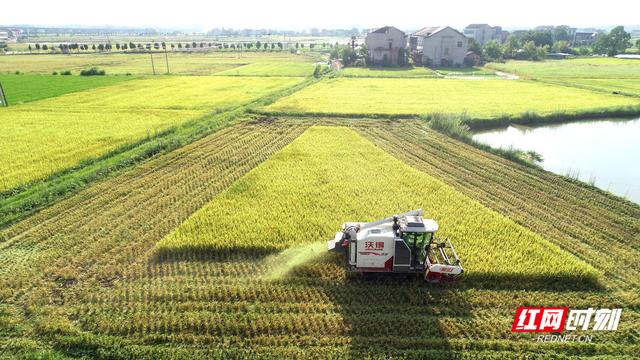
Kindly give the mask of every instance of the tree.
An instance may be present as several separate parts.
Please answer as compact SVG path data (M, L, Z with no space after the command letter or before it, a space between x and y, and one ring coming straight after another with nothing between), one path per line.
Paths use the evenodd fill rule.
M331 59L340 59L345 67L352 64L358 59L358 55L351 46L347 45L339 45L334 47L330 53Z
M92 50L95 51L96 49L96 45L94 44L92 44Z
M116 49L119 50L121 49L121 45L118 43L116 43Z
M611 57L624 52L630 44L631 35L624 30L624 27L618 26L611 30L608 34L603 34L599 36L593 48L595 53L601 54L605 54Z
M487 61L501 61L504 57L502 46L493 40L486 44L483 48L483 58Z
M33 52L32 51L32 47L30 43L28 46L29 53Z
M129 48L131 49L135 49L136 47L136 46L133 42L129 42Z
M552 48L554 52L559 53L572 53L573 51L568 41L567 41L561 40L563 41L556 41L553 46Z
M43 44L42 49L45 51L49 50L48 49L48 45L47 44Z
M569 27L565 25L561 25L554 28L553 35L554 39L556 42L560 41L564 41L568 42L572 40L570 34L570 29Z
M102 52L103 50L104 52L105 46L103 44L99 44L98 46L98 50Z
M469 39L468 44L468 51L471 51L475 52L480 55L482 54L482 46L474 39Z
M523 47L523 54L526 59L537 61L542 59L545 57L546 53L545 47L538 47L536 46L534 41L528 41Z
M39 51L41 48L40 44L36 43L35 45L35 49Z
M638 39L637 41L636 39L635 45L638 49L639 52L640 50L640 39Z
M519 38L513 35L510 35L507 39L506 43L504 46L503 52L503 56L507 58L515 58L520 47L520 43Z

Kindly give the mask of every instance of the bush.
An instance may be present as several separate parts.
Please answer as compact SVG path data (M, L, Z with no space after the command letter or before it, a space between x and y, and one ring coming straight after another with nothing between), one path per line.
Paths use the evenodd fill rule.
M58 75L58 72L57 71L53 71L52 74L53 75Z
M93 67L87 70L82 70L80 73L81 76L103 76L106 74L105 70L101 70L95 67Z
M62 75L72 75L71 71L70 70L66 70L64 71L63 71L59 74Z

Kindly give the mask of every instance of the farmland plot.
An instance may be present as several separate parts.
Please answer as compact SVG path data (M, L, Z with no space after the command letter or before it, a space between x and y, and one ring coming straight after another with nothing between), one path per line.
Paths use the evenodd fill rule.
M637 105L639 100L616 95L599 93L586 90L527 81L438 79L366 79L338 78L320 82L280 100L266 108L266 112L287 113L352 114L415 115L434 113L464 113L474 118L486 119L519 116L526 112L531 112L542 115L560 112L568 114Z
M509 61L505 63L493 63L486 65L490 68L519 74L523 76L547 82L607 92L616 92L640 97L640 64L637 60L608 58L578 58L566 60L537 62L523 61Z
M621 201L610 195L548 173L517 164L453 140L448 137L407 121L385 127L359 126L358 131L386 151L411 166L440 179L465 194L476 199L486 206L505 215L533 231L544 234L546 238L607 273L610 281L614 278L621 283L640 287L640 272L634 268L635 258L634 245L640 232L640 207L633 203ZM535 204L530 204L531 199L535 199Z
M153 136L158 132L208 114L225 111L295 84L301 80L294 78L275 78L187 77L169 77L160 79L150 79L131 81L112 86L67 95L0 110L0 122L6 125L0 135L0 192L27 182L43 178L56 172L77 165L84 160L101 156L119 146Z
M371 169L392 165L404 179L398 186L423 194L422 186L436 191L427 195L437 212L443 230L475 225L452 217L445 211L476 211L481 219L491 218L512 230L518 226L430 177L404 166L348 129L315 128L284 149L310 122L296 120L240 124L148 162L136 169L96 185L0 233L1 332L0 345L9 354L32 356L46 351L50 355L77 357L176 358L246 357L349 358L375 356L422 358L454 358L458 357L515 358L526 352L533 358L588 356L631 359L637 352L637 294L625 293L613 283L615 292L606 292L590 283L551 281L541 288L522 281L481 282L466 278L457 286L433 287L418 281L363 281L347 278L338 256L319 254L306 255L310 249L293 247L304 259L278 278L264 278L292 260L288 251L265 257L245 251L170 253L159 259L155 253L154 244L201 207L233 192L239 197L251 189L274 191L269 183L247 183L247 179L274 181L258 164L284 147L262 165L286 162L291 169L276 173L296 175L302 169L333 170L349 146L354 146L355 156L344 158ZM514 309L525 304L548 305L569 304L578 308L624 306L625 313L618 332L598 334L598 344L543 344L510 332ZM399 201L380 200L368 209L353 209L363 217L378 217L376 205L385 216L395 206L413 205L401 189ZM432 148L443 159L467 148L453 139ZM494 171L510 167L501 160L478 151L476 160ZM554 250L530 261L573 262L574 257ZM544 182L557 177L534 169L525 176ZM295 214L295 218L310 222L327 211L321 208L315 213ZM461 248L476 240L456 234L453 241ZM380 127L382 134L391 129L389 123L371 121L365 126ZM274 218L268 234L282 229L281 218ZM252 228L241 218L238 226L252 237ZM618 207L620 199L609 197L610 203L593 207ZM352 198L345 197L335 204L348 207ZM525 201L529 208L545 207L534 201ZM541 237L522 229L527 240ZM332 232L346 217L328 225ZM496 197L496 203L508 205L508 198ZM602 226L592 230L606 238ZM611 226L612 220L604 217L600 222ZM502 240L503 233L486 232ZM241 182L251 188L233 189ZM384 194L390 188L386 183L379 193ZM263 199L257 197L254 204L263 206ZM482 173L468 172L470 180ZM529 243L536 252L540 243ZM322 191L330 187L318 181Z
M37 100L54 97L68 93L81 91L103 86L113 85L123 81L132 79L131 77L111 76L100 76L86 77L74 76L32 75L22 74L18 75L10 74L0 74L0 81L6 93L9 104L14 105Z
M26 55L4 56L0 58L0 73L13 72L17 71L29 73L50 74L54 71L70 70L75 73L94 66L106 70L107 74L116 74L151 75L153 71L150 54L141 54L104 53L98 54L44 55L40 56ZM201 53L170 53L168 55L169 69L171 74L186 75L209 75L251 63L284 61L289 62L302 62L311 63L316 60L313 56L297 55L286 53L254 52L223 52ZM164 74L166 70L166 61L164 53L154 53L154 65L157 74Z
M543 239L473 201L441 182L402 164L350 130L336 127L313 127L282 151L255 169L195 214L157 245L161 252L196 253L245 252L249 254L259 254L285 249L291 246L331 239L341 223L347 220L370 221L419 207L427 209L426 216L436 218L443 230L442 236L451 236L456 243L458 252L470 274L480 274L488 278L501 275L539 277L576 277L584 281L597 276L591 267L565 254ZM495 255L490 263L485 260L491 254ZM543 264L535 258L546 258ZM498 243L500 250L491 251ZM345 167L354 171L344 171Z
M348 67L341 70L340 75L347 77L378 77L401 78L432 78L440 76L436 72L428 68L422 67L400 67L396 68L384 67Z
M314 63L302 62L286 62L281 61L277 62L257 62L238 67L218 73L215 75L232 76L308 76L312 75L315 68Z
M603 79L626 79L633 78L640 79L640 64L637 60L609 58L575 58L577 59L559 60L550 60L539 62L515 60L509 61L505 63L491 63L487 65L490 68L538 79L549 78L560 79L579 78L594 79L598 78Z

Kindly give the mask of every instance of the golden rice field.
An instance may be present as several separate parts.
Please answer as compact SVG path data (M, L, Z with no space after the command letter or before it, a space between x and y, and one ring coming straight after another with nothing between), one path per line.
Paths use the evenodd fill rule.
M295 62L273 61L260 61L237 67L217 73L216 75L231 76L308 76L312 75L315 68L315 64L308 62L303 62L299 61Z
M0 191L42 178L62 170L76 165L85 160L103 155L119 146L152 136L168 128L205 115L229 110L266 95L293 85L301 80L295 78L177 77L158 78L128 81L114 85L0 109L0 122L6 124L0 134Z
M451 236L458 245L458 252L470 269L470 274L479 273L487 275L574 276L578 278L594 278L597 274L590 266L565 254L539 236L517 225L508 219L493 212L434 178L413 169L390 156L351 130L338 127L312 127L282 151L250 172L205 206L158 244L158 249L163 252L244 252L260 254L303 244L331 239L337 230L336 226L347 220L358 221L373 221L391 214L428 205L426 216L436 218L443 230L442 236ZM495 255L493 262L487 262L485 257ZM497 250L490 250L498 243L500 256ZM346 166L354 171L344 171Z
M169 73L179 75L209 75L249 64L283 62L294 64L299 62L311 65L315 60L315 56L303 55L294 55L287 52L220 52L198 53L169 53L166 59L164 53L153 53L153 66L150 54L128 54L118 53L55 55L26 55L4 56L0 57L0 73L20 71L26 73L50 74L54 71L60 72L65 70L69 70L78 75L80 71L94 66L105 70L108 75L115 74L152 75L154 66L157 74L163 74L167 72L166 62L169 61Z
M575 88L528 81L445 79L337 78L320 82L282 99L264 109L273 113L354 114L415 115L435 113L465 114L473 118L485 119L517 116L529 112L541 115L546 115L560 112L570 114L578 112L597 111L608 108L613 109L630 106L638 106L638 99Z
M639 207L540 170L516 165L429 130L422 122L328 119L249 119L89 188L13 226L0 231L0 346L11 356L138 358L214 358L218 357L267 358L516 358L524 354L533 359L584 357L632 359L637 352L638 297L633 284L638 282L637 272L605 271L608 258L591 258L588 253L569 254L565 246L578 234L586 234L590 240L609 239L609 247L627 245L628 258L638 255L633 243L640 213ZM355 214L364 220L419 202L439 221L443 232L452 236L468 273L458 285L428 286L417 280L368 281L346 276L340 256L328 254L314 244ZM576 307L623 307L625 312L618 331L598 333L597 344L538 343L528 334L510 333L515 308L524 304L565 305ZM192 224L198 218L207 240L238 245L237 251L215 251L183 248L180 252L158 253L156 246ZM342 161L364 168L358 184L385 196L356 191L347 184L335 185L358 175ZM211 212L216 203L232 199L239 215ZM591 273L598 270L600 282L578 281L574 275ZM377 206L365 207L351 202L354 193ZM278 237L296 246L274 249L273 243ZM500 275L483 272L495 261ZM265 231L267 238L260 242L254 226ZM255 248L272 246L269 256ZM562 210L549 214L551 205ZM394 181L394 193L386 181ZM332 219L332 209L341 214ZM322 198L334 199L329 206ZM528 211L516 212L525 204ZM291 206L296 214L283 210Z
M505 63L491 63L487 65L488 68L519 74L527 77L541 79L545 78L550 79L629 79L631 78L640 79L640 63L633 59L625 59L594 57L589 57L585 58L578 58L559 61L551 60L537 62L512 60Z
M429 79L429 69L346 69L342 76L310 77L318 58L284 53L226 53L170 54L176 72L191 76L75 78L47 75L2 75L11 85L11 96L26 103L0 109L0 318L0 359L209 359L213 358L306 359L636 359L640 349L640 268L640 206L586 184L511 160L434 130L436 126L416 114L464 112L471 121L510 120L524 114L592 114L640 106L638 97L610 93L623 87L634 92L633 65L606 59L516 64L523 71L562 72L554 81L480 79L485 69L439 69L440 74L461 79ZM466 271L456 283L426 284L420 277L368 277L347 273L342 255L326 252L326 243L345 221L370 221L418 207L439 223L438 235L450 237ZM569 335L594 335L593 342L537 342L535 334L510 332L518 306L567 306L573 309L623 308L618 330L563 332ZM0 56L0 71L41 73L98 66L114 73L147 73L149 54L74 55ZM593 78L573 77L584 73L593 68Z

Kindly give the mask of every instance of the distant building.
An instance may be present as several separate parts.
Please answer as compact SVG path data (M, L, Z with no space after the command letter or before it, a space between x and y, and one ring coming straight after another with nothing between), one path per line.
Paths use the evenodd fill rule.
M554 26L550 25L544 25L542 26L538 26L533 29L536 31L548 31L553 32L555 28Z
M20 29L6 28L0 28L0 41L16 41L18 37L22 34L22 30Z
M476 66L481 64L481 57L477 52L473 51L468 51L465 56L465 64L470 65Z
M464 65L464 59L468 50L468 39L460 32L450 27L446 26L442 27L426 27L412 34L409 41L411 50L421 52L421 60L424 65L433 66L460 66Z
M365 42L369 52L368 62L372 65L395 66L406 64L406 36L404 32L392 26L385 26L370 32L366 35Z
M598 38L599 34L598 32L575 32L573 44L576 46L589 46L594 44Z
M492 40L496 39L496 30L498 29L502 31L501 27L493 27L487 24L470 24L463 30L463 34L468 38L472 39L479 43L480 45L484 45Z

